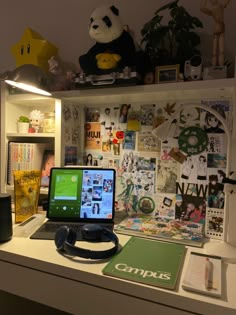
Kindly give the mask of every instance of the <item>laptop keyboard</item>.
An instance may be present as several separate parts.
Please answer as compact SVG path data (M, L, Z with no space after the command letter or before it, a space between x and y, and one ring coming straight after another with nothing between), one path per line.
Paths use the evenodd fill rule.
M77 232L81 229L84 224L80 224L76 223L78 224L68 223L45 223L45 225L41 228L46 232L56 232L57 230L58 229L63 226L67 226L67 227L71 228Z
M37 229L30 237L32 239L43 239L50 240L54 239L56 231L61 227L63 226L67 226L72 229L76 231L77 236L77 240L84 240L82 236L81 229L86 223L82 223L62 222L45 222L42 226ZM113 231L114 225L109 223L102 223L101 225L105 228L107 228L112 231ZM103 240L104 242L109 241L108 237L104 235Z

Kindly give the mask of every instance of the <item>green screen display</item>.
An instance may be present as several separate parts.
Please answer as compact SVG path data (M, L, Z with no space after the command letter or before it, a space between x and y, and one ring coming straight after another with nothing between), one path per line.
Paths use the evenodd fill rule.
M92 219L113 219L114 213L115 180L115 171L112 169L83 168L52 168L50 176L49 197L48 218L63 218L72 220L85 219L87 220Z

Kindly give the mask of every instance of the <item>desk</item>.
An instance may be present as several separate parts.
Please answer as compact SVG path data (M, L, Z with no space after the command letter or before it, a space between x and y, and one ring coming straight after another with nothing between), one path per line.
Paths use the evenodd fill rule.
M108 261L98 261L86 260L78 257L72 258L66 258L57 252L53 241L32 240L28 238L20 238L14 237L10 242L0 244L0 290L8 292L69 313L81 315L90 315L94 313L98 315L110 314L114 315L127 314L135 314L188 315L193 314L236 315L236 264L223 265L223 298L219 299L192 293L182 290L181 283L186 267L190 252L193 248L188 248L177 292L144 285L102 275L102 269ZM202 248L194 248L195 251L231 257L236 257L236 249L218 241L211 241ZM123 246L130 237L124 235L118 235ZM101 244L105 248L109 244ZM96 245L88 244L90 248ZM83 247L88 245L82 242Z

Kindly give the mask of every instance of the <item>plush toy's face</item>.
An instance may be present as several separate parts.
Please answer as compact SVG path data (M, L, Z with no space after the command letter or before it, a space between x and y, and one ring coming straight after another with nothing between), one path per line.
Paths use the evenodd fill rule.
M113 6L103 6L96 8L92 13L90 18L89 33L90 37L99 43L108 43L116 39L122 34L123 30L123 26L120 18L118 9L117 9Z

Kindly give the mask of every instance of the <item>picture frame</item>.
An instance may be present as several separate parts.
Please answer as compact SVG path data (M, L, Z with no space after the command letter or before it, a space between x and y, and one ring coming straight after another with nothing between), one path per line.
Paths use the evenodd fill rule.
M176 82L178 81L179 73L179 64L174 64L176 65L157 66L155 69L155 83L167 83Z

